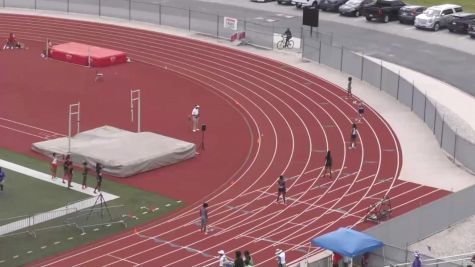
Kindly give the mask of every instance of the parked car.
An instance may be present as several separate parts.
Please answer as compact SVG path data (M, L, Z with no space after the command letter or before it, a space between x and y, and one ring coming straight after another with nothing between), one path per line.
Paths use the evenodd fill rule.
M406 4L400 0L377 0L374 4L365 6L363 10L367 21L371 21L372 19L376 19L381 20L386 23L390 21L390 20L394 20L398 19L398 15L399 9Z
M468 33L469 27L469 25L471 25L475 23L475 14L471 13L465 13L461 12L463 13L457 13L452 15L452 20L447 26L449 31L452 32Z
M469 34L471 38L475 38L475 24L471 24L473 25L469 25L469 27L468 34Z
M338 12L340 6L346 3L349 0L324 0L320 3L319 7L321 10L326 11L334 12Z
M415 18L417 16L423 13L423 11L427 8L422 6L411 5L409 6L405 6L400 9L398 14L399 22L405 24L414 24Z
M430 7L423 12L423 14L417 15L414 24L417 29L430 29L437 32L440 28L445 27L451 22L453 18L451 15L457 13L461 12L463 11L462 7L458 5L448 4L443 5L435 6Z
M292 0L292 4L294 4L297 8L301 8L307 6L313 6L318 7L320 2L323 0Z
M339 13L342 15L350 16L354 16L358 17L363 14L363 10L364 6L375 3L375 0L349 0L349 1L339 7Z
M277 0L277 3L281 5L292 5L292 0Z

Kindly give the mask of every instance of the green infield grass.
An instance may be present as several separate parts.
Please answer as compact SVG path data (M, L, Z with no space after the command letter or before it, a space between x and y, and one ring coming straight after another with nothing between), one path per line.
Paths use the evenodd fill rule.
M71 249L135 227L164 215L184 205L180 200L175 200L112 181L104 179L102 190L120 197L107 203L108 209L96 210L86 209L36 225L28 229L29 233L24 231L11 235L0 237L0 266L22 266L35 260L54 255ZM3 218L30 214L62 207L67 202L78 201L90 197L84 194L28 177L6 170L5 195L0 196L0 223ZM45 173L49 173L49 162L39 160L15 153L4 149L0 149L0 158ZM92 188L95 184L95 177L91 176L88 179L88 186ZM79 171L76 170L74 179L77 183L81 180ZM62 174L60 169L57 174ZM17 176L21 177L16 180Z
M74 202L89 198L89 195L74 191L37 179L3 168L6 175L6 179L3 192L0 192L0 201L1 205L0 212L0 226L17 219L7 219L10 218L16 218L27 217L35 214L53 210L65 206L67 203Z

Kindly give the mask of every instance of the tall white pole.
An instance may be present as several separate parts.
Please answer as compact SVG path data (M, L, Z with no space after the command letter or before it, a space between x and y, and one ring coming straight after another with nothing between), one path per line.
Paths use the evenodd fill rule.
M72 118L75 114L76 116L77 130L76 134L80 132L80 103L78 102L79 103L69 105L68 120L68 155L71 151L71 146L72 128Z
M139 89L137 90L131 90L131 122L134 122L134 103L136 100L137 104L137 132L141 132L141 90Z
M75 133L80 133L80 102L78 102L77 105L77 114L76 112L77 116L77 132Z
M131 119L132 124L134 121L134 106L133 101L134 103L133 96L133 90L131 90L130 93L130 103Z
M69 105L68 120L68 151L67 149L68 154L70 153L71 141L71 123L72 109L72 105Z
M138 115L137 113L138 119L138 132L141 132L141 98L140 93L141 93L139 89L138 94ZM455 156L454 157L455 159Z

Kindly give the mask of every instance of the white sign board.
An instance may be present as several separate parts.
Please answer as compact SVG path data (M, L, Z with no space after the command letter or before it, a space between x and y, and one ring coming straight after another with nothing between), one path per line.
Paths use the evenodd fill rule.
M237 30L237 28L238 20L234 18L228 17L224 17L224 28L229 28L235 31Z

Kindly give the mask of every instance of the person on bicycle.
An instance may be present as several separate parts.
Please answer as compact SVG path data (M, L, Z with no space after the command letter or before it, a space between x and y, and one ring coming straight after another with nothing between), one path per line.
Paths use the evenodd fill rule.
M285 43L284 47L288 47L289 41L291 40L292 36L292 34L289 28L287 28L283 35L283 36L285 39Z

